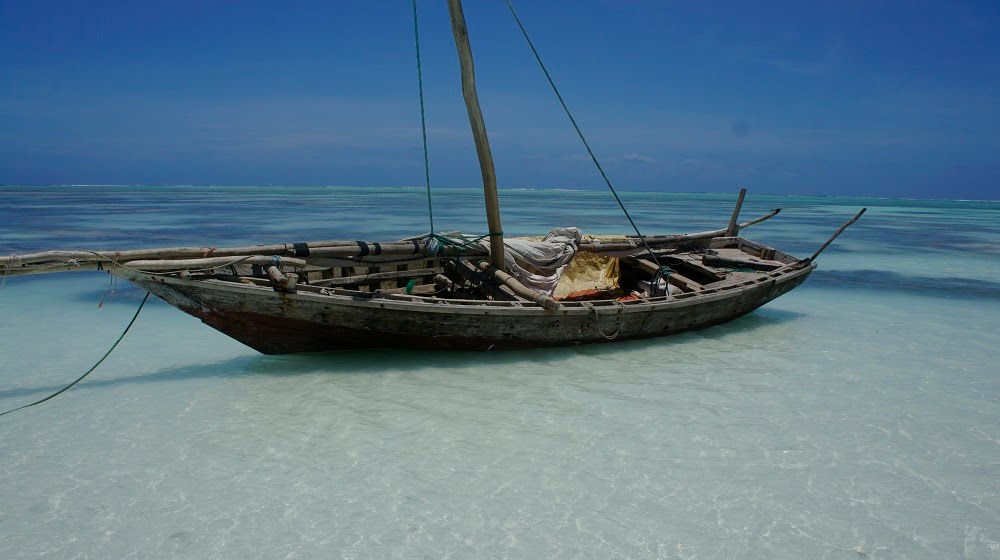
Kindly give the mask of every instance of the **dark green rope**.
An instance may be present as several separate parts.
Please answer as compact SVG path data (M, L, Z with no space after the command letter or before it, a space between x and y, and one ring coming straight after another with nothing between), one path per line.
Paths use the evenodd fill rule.
M598 170L645 248L656 265L661 266L655 255L640 232L636 224L630 215L598 160L559 91L520 19L510 1L505 0L508 7L528 44L528 45L557 98Z
M495 236L504 236L503 232L489 233L474 237L470 236L462 241L456 240L440 234L431 233L429 237L429 241L432 239L437 241L442 246L448 246L455 247L460 254L470 247L487 238ZM440 250L436 249L432 251L429 247L427 252L435 255L440 254Z
M82 380L95 370L112 352L122 340L135 322L151 293L147 292L131 320L122 333L105 354L86 372L71 383L58 391L40 400L0 413L1 416L43 403L57 396L66 391Z
M422 70L420 49L417 4L417 0L412 0L415 44L418 85L422 134L425 177L425 181L431 234L435 231L433 217L429 170L429 163L425 109L422 75Z

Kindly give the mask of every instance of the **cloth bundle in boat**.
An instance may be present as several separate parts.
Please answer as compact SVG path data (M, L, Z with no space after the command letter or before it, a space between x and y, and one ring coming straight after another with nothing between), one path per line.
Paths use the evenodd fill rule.
M576 254L578 246L582 240L582 231L576 227L554 228L540 241L531 241L520 239L504 239L506 271L527 286L550 295L554 292L564 270ZM489 250L489 242L485 240L479 243Z

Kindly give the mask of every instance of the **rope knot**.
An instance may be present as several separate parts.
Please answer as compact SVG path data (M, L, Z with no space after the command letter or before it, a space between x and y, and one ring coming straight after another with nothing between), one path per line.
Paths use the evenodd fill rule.
M427 242L426 248L427 254L431 256L438 256L443 248L442 245L438 240L438 237L435 233L434 235L430 236Z

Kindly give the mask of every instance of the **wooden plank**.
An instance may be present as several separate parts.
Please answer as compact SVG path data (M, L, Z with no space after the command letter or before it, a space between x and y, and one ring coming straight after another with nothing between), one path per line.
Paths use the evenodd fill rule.
M691 259L671 255L661 257L667 264L673 267L682 267L686 266L700 274L706 276L714 281L720 281L724 279L725 275L706 267L700 263Z
M782 264L762 261L757 259L749 258L742 259L736 258L725 257L717 255L704 255L702 259L703 263L710 266L725 268L747 268L755 270L766 271L774 270L783 266Z

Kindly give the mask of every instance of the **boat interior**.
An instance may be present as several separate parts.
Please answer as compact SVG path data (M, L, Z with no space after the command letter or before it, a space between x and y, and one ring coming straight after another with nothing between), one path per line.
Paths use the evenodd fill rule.
M652 249L659 266L646 251L631 251L635 256L622 256L615 243L591 237L590 243L584 243L564 271L553 296L561 304L584 302L611 304L685 298L755 283L774 275L774 271L801 261L787 254L741 237L718 237ZM380 297L393 299L446 301L456 303L503 305L529 305L535 302L519 295L476 266L486 257L461 255L429 258L425 255L368 255L363 256L315 257L307 259L307 265L276 276L265 264L240 264L199 274L187 273L184 278L268 286L279 292L301 292L369 298ZM669 273L658 275L660 266L669 267ZM652 246L657 238L648 238Z

